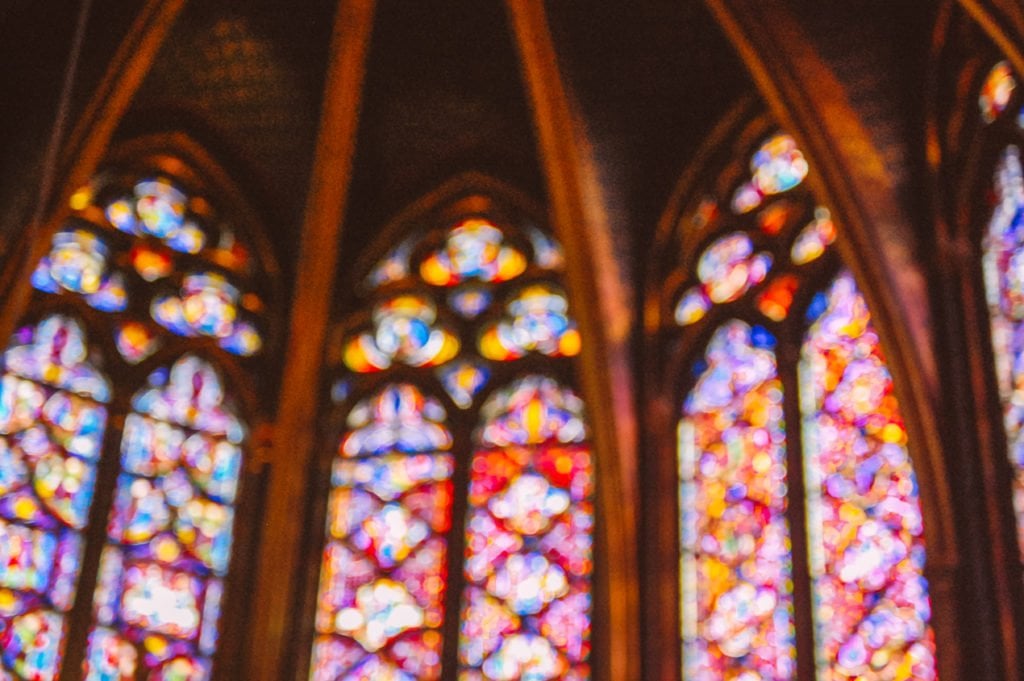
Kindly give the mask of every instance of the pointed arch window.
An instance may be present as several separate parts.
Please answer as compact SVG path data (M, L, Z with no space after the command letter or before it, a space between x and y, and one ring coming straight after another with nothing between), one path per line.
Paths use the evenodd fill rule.
M3 632L0 636L4 677L18 679L55 678L61 659L62 650L82 564L85 537L105 433L111 390L109 379L97 369L83 327L71 317L54 314L19 329L3 357L4 373L0 390L0 525L3 560L0 564L0 592Z
M593 560L593 469L583 403L575 390L572 357L579 353L581 341L560 280L562 249L518 203L459 189L423 213L400 219L390 230L398 244L361 269L360 304L338 327L338 372L332 387L334 433L325 541L319 580L310 678L319 681L369 678L460 679L588 678Z
M649 325L648 349L663 367L652 398L677 405L674 444L677 464L680 559L678 576L681 679L936 679L927 582L924 577L925 544L917 484L907 448L907 438L883 352L863 295L831 247L838 233L831 214L804 182L813 171L792 136L776 131L764 117L748 116L741 124L725 123L719 138L736 140L709 154L711 175L699 182L694 197L661 237L657 252L685 254L652 274L647 293L661 323ZM746 150L739 164L726 149Z
M237 406L237 372L263 353L269 321L264 309L274 285L259 282L269 264L253 253L248 233L216 208L225 201L180 159L145 154L111 164L71 198L71 215L50 238L49 248L32 274L30 311L3 353L0 392L0 520L4 558L0 567L0 679L43 681L80 673L83 679L209 679L220 627L248 426Z
M1007 61L999 61L990 68L981 82L978 93L978 116L987 142L998 147L998 153L991 171L991 200L986 228L981 238L983 280L990 323L992 348L997 387L1002 410L1007 452L1013 475L1013 506L1016 514L1019 549L1024 558L1024 452L1021 441L1024 413L1020 405L1024 392L1024 368L1021 361L1024 351L1021 334L1024 329L1024 311L1021 306L1024 284L1020 279L1021 265L1024 260L1024 179L1021 150L1024 145L1024 108L1016 76Z

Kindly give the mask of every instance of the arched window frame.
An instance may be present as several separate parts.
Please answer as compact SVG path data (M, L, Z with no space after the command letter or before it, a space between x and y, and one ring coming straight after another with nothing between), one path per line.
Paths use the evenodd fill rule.
M683 404L696 382L691 369L702 359L709 340L722 324L732 319L767 328L774 337L779 378L784 382L783 397L789 489L804 489L803 416L799 402L797 368L810 322L803 317L813 296L828 289L839 273L850 267L856 279L858 269L849 263L850 248L842 227L836 228L835 242L816 260L798 266L790 262L789 246L819 205L828 208L837 225L843 216L834 210L814 161L802 143L797 145L808 156L811 170L800 186L770 197L749 215L729 215L734 189L749 176L749 159L760 143L782 130L760 102L748 98L729 109L688 163L657 229L644 291L645 329L644 349L645 401L651 419L645 444L649 465L645 481L651 500L645 510L647 543L661 547L670 558L650 560L645 571L650 584L644 597L649 606L648 635L659 641L682 641L680 568L678 564L680 517L677 429ZM708 245L735 230L744 231L754 239L754 252L771 251L775 257L772 271L734 301L712 305L702 318L682 326L673 318L676 304L695 281L696 262ZM805 501L790 491L787 515L793 555L795 640L799 652L794 678L815 678L814 635L806 543ZM775 324L759 311L755 301L778 276L794 272L800 280L787 320ZM775 238L759 232L754 216L764 207L790 200L801 206L803 222L793 225L794 216ZM930 470L926 459L919 483L929 561L925 566L926 578L930 577L932 539L942 528L929 527ZM682 654L676 645L658 647L664 659L657 667L668 678L684 679ZM905 411L911 460L920 467L920 445L915 443L912 412ZM879 335L886 358L886 320L872 314L872 323ZM713 200L726 218L718 222L702 204L705 198ZM932 624L939 635L942 612L933 606ZM899 397L899 366L895 367L889 367ZM869 287L857 282L862 296L870 302ZM932 601L943 596L932 587Z
M74 603L69 613L61 666L61 679L79 679L86 654L86 636L93 623L93 606L100 553L107 542L107 525L121 463L121 443L126 417L133 412L132 399L147 386L152 372L170 367L188 355L208 364L219 375L226 401L245 425L246 431L235 499L231 549L220 612L212 678L232 678L243 651L251 602L244 597L255 572L255 552L266 472L258 459L275 405L267 396L276 394L276 373L266 361L281 352L282 279L262 218L231 173L201 143L183 130L128 136L112 143L86 185L63 190L69 205L59 207L51 221L30 233L32 237L18 252L29 259L12 258L5 264L4 279L12 281L12 301L25 301L25 310L3 309L5 317L17 320L15 329L34 324L53 314L63 314L81 324L90 351L103 359L103 369L112 389L88 523L82 533L84 544ZM201 335L186 337L162 328L153 319L147 303L137 309L161 339L156 349L134 363L120 356L113 333L118 322L131 318L131 312L105 312L88 305L80 294L62 289L53 294L40 290L19 274L34 270L40 260L34 256L50 253L52 236L77 223L101 235L108 232L125 240L92 199L112 198L113 187L130 194L134 183L149 178L164 178L186 194L190 208L218 229L225 224L249 255L246 275L222 262L205 260L184 252L171 253L182 264L167 276L175 279L198 268L222 269L233 283L241 283L240 295L253 291L258 299L248 314L257 320L262 346L250 357L229 353L212 338ZM110 261L121 271L133 269L127 251L111 254ZM152 296L157 289L146 282L137 294Z
M1004 677L1016 681L1024 678L1024 552L1017 537L1024 518L1014 510L1012 483L1015 474L1011 466L997 371L984 267L987 238L996 201L995 176L1005 150L1012 144L1024 151L1024 132L1014 121L1024 102L1021 91L1024 53L1020 40L1023 15L1020 6L995 0L976 2L950 0L943 4L934 29L927 84L926 112L929 180L936 227L943 257L935 263L943 278L943 300L949 311L946 321L951 382L964 405L956 410L963 446L977 453L973 462L983 493L970 529L985 537L981 548L984 586L993 595L1000 649L985 655L999 662ZM987 121L978 98L991 71L999 63L1009 68L1017 83L1004 112Z
M452 514L446 561L448 573L444 606L442 679L454 678L458 672L464 589L469 583L463 572L469 465L476 453L487 446L477 440L482 424L479 411L488 401L523 376L546 376L581 396L577 351L570 356L551 356L533 351L512 361L484 360L491 373L486 385L474 395L471 406L460 407L436 376L436 369L395 364L381 372L362 374L346 369L341 350L347 341L369 324L373 303L399 292L431 291L438 302L438 324L452 328L463 343L465 354L480 355L475 341L488 324L504 318L506 305L515 292L535 283L549 283L566 295L564 251L548 227L544 211L532 197L499 180L473 171L455 176L389 220L342 279L340 289L349 293L337 300L325 350L326 381L320 387L322 411L318 429L319 450L313 456L315 468L309 478L317 483L308 497L302 604L293 620L296 631L291 652L298 662L294 668L296 680L310 678L315 621L328 507L326 503L331 487L331 465L337 457L339 437L348 431L344 419L355 404L374 396L386 385L408 382L442 404L454 442L449 452L455 455ZM489 285L494 294L493 301L479 317L466 319L443 307L444 296L455 288L438 288L422 280L413 266L406 281L389 282L376 289L365 285L366 276L399 245L411 242L418 245L410 252L413 264L442 245L446 234L462 220L479 216L504 230L507 242L529 255L535 248L530 232L535 231L555 242L560 263L544 267L528 256L526 270L514 279ZM593 643L602 624L598 568L589 572L589 639ZM592 490L589 505L596 523L590 533L593 563L599 564L602 526L597 495ZM596 676L600 675L601 651L593 649L585 666ZM336 393L340 380L351 379L351 387ZM589 439L591 474L595 469L593 447ZM567 317L575 319L571 305Z

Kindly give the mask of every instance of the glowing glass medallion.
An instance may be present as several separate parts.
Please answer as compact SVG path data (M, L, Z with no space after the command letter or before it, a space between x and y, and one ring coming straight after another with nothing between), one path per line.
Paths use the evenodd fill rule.
M796 265L804 265L821 257L836 238L836 229L829 210L823 207L817 207L814 220L804 227L798 235L791 248L790 254L792 262Z
M424 260L420 266L420 276L428 283L441 286L452 286L468 279L476 279L483 282L497 283L510 280L520 275L526 268L526 257L516 248L506 244L503 232L485 219L472 218L463 221L449 231L444 246Z
M740 214L751 211L760 205L765 197L789 191L799 185L805 178L809 170L809 166L804 156L790 135L780 133L768 138L753 155L750 162L751 180L738 187L733 196L732 207L734 212Z
M792 306L795 294L799 286L799 281L797 277L791 274L783 274L771 281L757 297L756 302L757 308L764 316L773 321L779 322L786 319Z
M490 376L490 370L481 363L464 360L439 369L438 374L442 383L456 405L462 409L467 409L472 406L475 395L485 386Z
M370 288L377 288L385 284L401 280L408 276L410 271L410 256L415 242L411 239L405 241L393 250L375 266L365 280L366 285Z
M737 299L753 286L763 281L771 267L773 257L767 252L753 254L753 245L749 237L741 232L736 232L716 240L701 254L697 266L697 274L710 301L714 303L730 302Z
M675 322L681 326L686 326L695 323L704 317L713 305L702 286L695 286L688 289L683 295L676 306L674 312Z
M108 269L108 248L104 241L89 231L82 229L63 230L54 235L51 250L41 261L33 273L30 283L38 290L49 293L58 293L63 290L82 295L89 306L101 311L114 312L124 310L127 305L127 295L122 274Z
M168 295L155 298L150 306L150 314L157 323L175 334L188 337L203 336L216 338L220 346L235 354L246 356L254 354L262 348L262 337L252 324L241 320L238 289L229 283L223 275L211 271L185 275L179 295Z
M229 352L236 355L246 357L254 355L263 348L263 340L261 335L253 324L243 321L235 324L231 334L219 342L220 346Z
M105 279L96 293L85 296L86 303L93 308L103 312L121 312L127 308L128 298L123 275L119 272L113 272Z
M237 303L238 291L220 275L213 273L200 273L185 276L180 298L169 297L160 299L154 303L154 317L156 321L170 330L181 335L201 335L223 338L229 336L238 314Z
M141 181L135 186L136 208L141 228L144 232L163 239L177 232L183 226L186 196L168 181L163 179Z
M122 197L113 201L106 206L105 214L109 222L120 231L135 234L137 229L136 224L137 219L135 213L132 199L126 197Z
M1018 84L1008 61L1000 61L990 70L981 87L978 98L978 103L981 116L984 123L989 124L999 118L1006 109Z
M474 319L490 307L493 297L490 291L482 287L469 286L455 290L448 297L449 304L458 314L467 319Z
M62 287L70 291L83 294L92 294L99 291L106 269L107 248L100 239L88 231L77 229L72 231L59 232L53 236L53 245L49 257L49 275Z
M794 206L788 202L780 200L771 204L762 210L758 217L758 225L762 232L770 236L775 236L784 230L795 211Z
M538 266L544 269L560 269L564 264L564 253L561 247L550 237L542 231L533 227L528 233L534 254L534 260Z
M506 305L508 314L505 320L485 328L479 339L479 349L482 356L488 359L507 361L519 358L530 352L537 352L552 357L573 356L579 353L581 342L578 330L568 315L568 303L563 293L549 285L537 284L524 289Z
M456 336L445 328L433 325L437 318L436 307L427 297L403 295L388 300L376 306L373 315L373 331L358 334L347 341L344 350L344 361L349 368L360 373L374 372L389 368L394 360L409 365L430 367L442 365L458 353L460 345Z
M168 276L173 269L173 262L169 253L165 250L145 245L139 244L132 248L129 256L133 267L142 278L150 283Z
M763 196L752 182L746 182L738 187L734 192L731 205L734 213L741 214L747 213L752 211L762 204Z
M187 217L188 197L167 178L155 178L140 181L135 185L133 195L117 198L106 205L105 212L108 221L118 230L138 236L150 236L161 240L170 248L179 252L193 254L199 253L206 245L207 237L203 229Z
M166 239L166 243L172 249L183 253L196 254L202 250L206 243L206 236L202 229L195 224L187 221L176 233Z
M768 196L788 191L801 183L808 172L808 165L802 153L797 147L795 140L787 134L778 134L765 141L752 158L750 166L755 186L763 195Z

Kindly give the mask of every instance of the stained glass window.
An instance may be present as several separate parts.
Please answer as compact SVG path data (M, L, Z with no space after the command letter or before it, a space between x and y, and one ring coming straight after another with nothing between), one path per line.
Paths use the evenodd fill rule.
M437 227L414 229L361 278L365 313L354 312L339 332L339 371L330 388L342 427L336 439L316 612L310 679L321 681L392 678L429 680L456 673L464 680L589 679L594 480L583 403L572 386L569 359L580 352L581 340L558 275L564 259L559 245L529 220L497 219L485 212L456 218L424 216L416 225L435 223ZM517 215L516 209L503 205L501 215Z
M820 681L936 679L921 509L906 434L889 373L863 297L831 248L838 234L831 213L802 181L813 171L792 136L772 131L763 120L744 123L749 129L734 132L739 139L761 135L746 166L728 165L695 200L661 249L687 254L669 271L654 274L664 337L678 337L689 351L680 359L680 375L666 379L663 390L679 401L678 385L686 386L676 437L679 489L680 572L679 581L683 679L791 679L813 670ZM730 183L735 187L724 206L715 197L715 190ZM811 622L814 631L799 633L797 622Z
M1008 455L1013 474L1013 504L1017 518L1018 543L1024 557L1024 423L1024 409L1021 405L1024 398L1024 340L1021 336L1024 328L1024 279L1021 275L1024 261L1024 176L1020 149L1024 136L1006 113L1016 91L1017 82L1007 62L999 62L993 67L982 85L979 100L983 122L990 125L986 132L1003 140L1009 139L1014 143L1001 145L992 179L994 186L994 202L982 240L982 267L990 324L996 379L1002 408Z
M781 383L777 374L774 338L765 330L734 319L719 327L708 345L697 384L687 399L678 434L682 516L681 520L683 604L682 613L685 671L687 678L726 678L749 671L765 679L791 679L794 660L791 547L786 517L786 476Z
M231 553L234 506L238 497L246 429L216 365L243 361L262 352L267 277L258 277L265 263L251 255L225 215L216 214L213 203L188 191L175 179L156 173L139 176L110 168L71 197L72 217L51 237L48 251L31 274L32 309L53 310L18 329L3 356L0 408L0 553L0 678L21 681L57 680L66 666L82 664L84 677L92 681L133 680L209 679ZM76 601L93 604L91 617L68 617ZM81 592L80 582L96 575L96 593ZM109 518L106 527L88 527L95 513ZM112 471L111 485L97 485L102 470ZM119 432L105 433L109 421Z
M94 603L95 624L90 632L85 679L97 681L134 675L140 659L144 679L207 678L216 644L220 606L229 562L233 521L245 428L224 400L224 388L215 370L206 361L187 355L168 369L157 369L149 378L148 385L134 396L121 441L121 467L107 528L107 545L103 551Z
M328 515L328 542L325 549L318 601L313 679L382 678L400 668L414 678L438 679L446 576L447 538L452 512L452 435L444 424L448 414L437 400L426 397L412 384L390 384L352 409L346 422L349 429L341 440L331 475L332 485Z
M592 568L592 470L580 398L550 378L530 374L493 395L481 410L482 421L470 467L469 510L466 522L466 559L459 653L461 677L468 680L535 678L588 679L590 590L588 581Z
M927 584L924 577L925 549L917 484L907 448L907 435L893 390L892 381L864 300L849 273L841 273L826 291L816 294L808 310L810 325L805 337L799 371L811 575L815 602L817 660L820 679L912 679L922 681L936 678Z
M3 678L46 681L57 678L68 627L67 614L74 602L84 548L84 535L92 503L112 388L98 368L83 327L70 316L52 315L18 330L3 356L3 375L0 381L0 641Z

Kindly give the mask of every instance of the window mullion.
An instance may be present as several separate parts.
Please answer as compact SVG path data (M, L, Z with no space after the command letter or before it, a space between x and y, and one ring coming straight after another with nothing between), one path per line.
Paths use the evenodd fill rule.
M82 556L82 567L76 590L75 602L68 616L68 631L60 681L78 681L82 678L88 634L92 624L92 605L98 577L100 559L106 543L107 520L110 514L120 466L120 446L126 413L131 407L117 395L111 407L112 414L107 427L103 451L98 466L95 494L90 511L88 526L83 535L86 544Z
M797 372L799 357L799 346L789 338L779 343L779 376L783 383L784 421L786 425L786 453L788 501L786 514L792 545L792 557L794 624L796 630L797 678L801 681L813 681L816 676L813 605L814 598L808 558L809 552L807 522L805 468L803 464L802 419Z
M451 525L447 539L447 571L442 648L442 681L455 681L458 673L458 655L462 599L465 588L464 572L465 552L465 522L468 511L468 493L473 450L468 419L460 429L454 423L455 439L453 448L456 459L455 469L452 478L453 491Z

